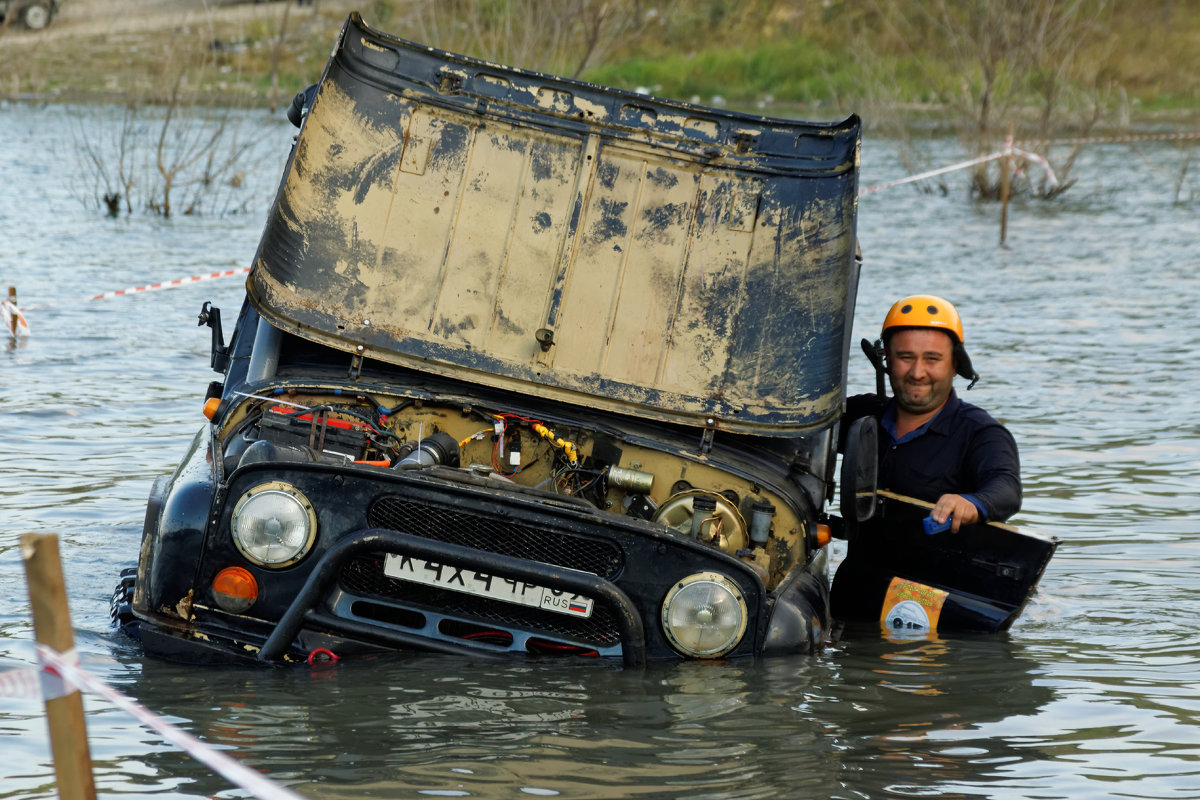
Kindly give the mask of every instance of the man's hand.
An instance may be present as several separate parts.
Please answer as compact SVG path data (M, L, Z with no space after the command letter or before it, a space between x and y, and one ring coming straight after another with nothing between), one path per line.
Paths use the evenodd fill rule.
M980 514L978 508L970 501L958 494L945 494L940 497L931 512L933 519L940 524L946 521L947 517L951 516L951 533L957 533L961 525L969 525L980 521Z

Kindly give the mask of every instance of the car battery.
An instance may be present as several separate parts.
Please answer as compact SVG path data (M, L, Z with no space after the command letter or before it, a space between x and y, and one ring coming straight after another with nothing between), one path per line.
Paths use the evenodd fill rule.
M259 438L280 446L294 448L309 448L320 457L339 457L352 461L360 458L366 449L368 441L368 430L366 425L360 422L338 418L334 412L327 410L299 411L277 406L264 412L259 422Z

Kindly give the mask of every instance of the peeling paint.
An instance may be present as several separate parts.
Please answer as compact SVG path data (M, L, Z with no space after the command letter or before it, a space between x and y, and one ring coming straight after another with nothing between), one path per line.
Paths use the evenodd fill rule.
M195 618L192 615L192 609L194 594L194 590L189 588L188 594L177 602L174 609L175 614L181 619L185 621L191 621Z

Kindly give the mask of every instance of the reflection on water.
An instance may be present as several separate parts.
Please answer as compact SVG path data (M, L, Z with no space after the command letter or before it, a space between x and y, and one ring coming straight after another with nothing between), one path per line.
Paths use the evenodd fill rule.
M1200 238L1200 214L1144 170L1147 163L1174 164L1185 155L1171 145L1093 148L1075 168L1081 182L1055 204L1018 200L1011 210L1007 247L999 248L997 208L901 188L866 195L860 203L860 235L865 263L854 336L874 337L883 314L897 296L927 291L953 298L964 315L968 345L983 380L967 397L1009 424L1020 444L1027 501L1016 522L1063 541L1032 604L1007 636L978 638L887 640L875 629L851 632L819 656L752 663L680 664L629 672L595 663L480 664L430 656L339 663L314 669L201 670L142 660L137 648L107 632L107 598L120 569L135 560L146 497L153 478L174 468L200 423L210 342L194 321L204 299L233 312L242 297L239 278L96 303L83 300L99 292L246 265L254 252L265 213L221 218L109 220L81 207L68 191L71 146L60 108L0 107L0 173L15 191L0 192L0 289L15 284L34 333L22 345L0 347L0 669L32 663L31 630L16 537L29 530L59 534L79 648L85 667L201 737L312 797L512 796L757 798L762 797L1194 797L1200 748L1200 623L1197 618L1200 487L1200 380L1191 363L1200 343L1195 245ZM102 796L238 797L222 780L100 700L84 701ZM55 796L41 705L33 700L0 699L0 797L28 800ZM864 186L903 175L888 142L864 142ZM262 139L276 144L277 160L258 177L265 196L277 178L292 131L262 120ZM856 392L874 386L870 366L855 355L849 375ZM1195 174L1182 197L1197 197Z

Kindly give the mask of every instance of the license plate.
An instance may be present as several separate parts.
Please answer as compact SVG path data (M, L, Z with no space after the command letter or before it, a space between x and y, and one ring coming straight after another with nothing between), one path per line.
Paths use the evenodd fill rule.
M388 554L385 559L383 571L389 577L545 610L580 618L588 618L592 614L593 600L580 595L518 580L491 575L483 572L400 555Z

